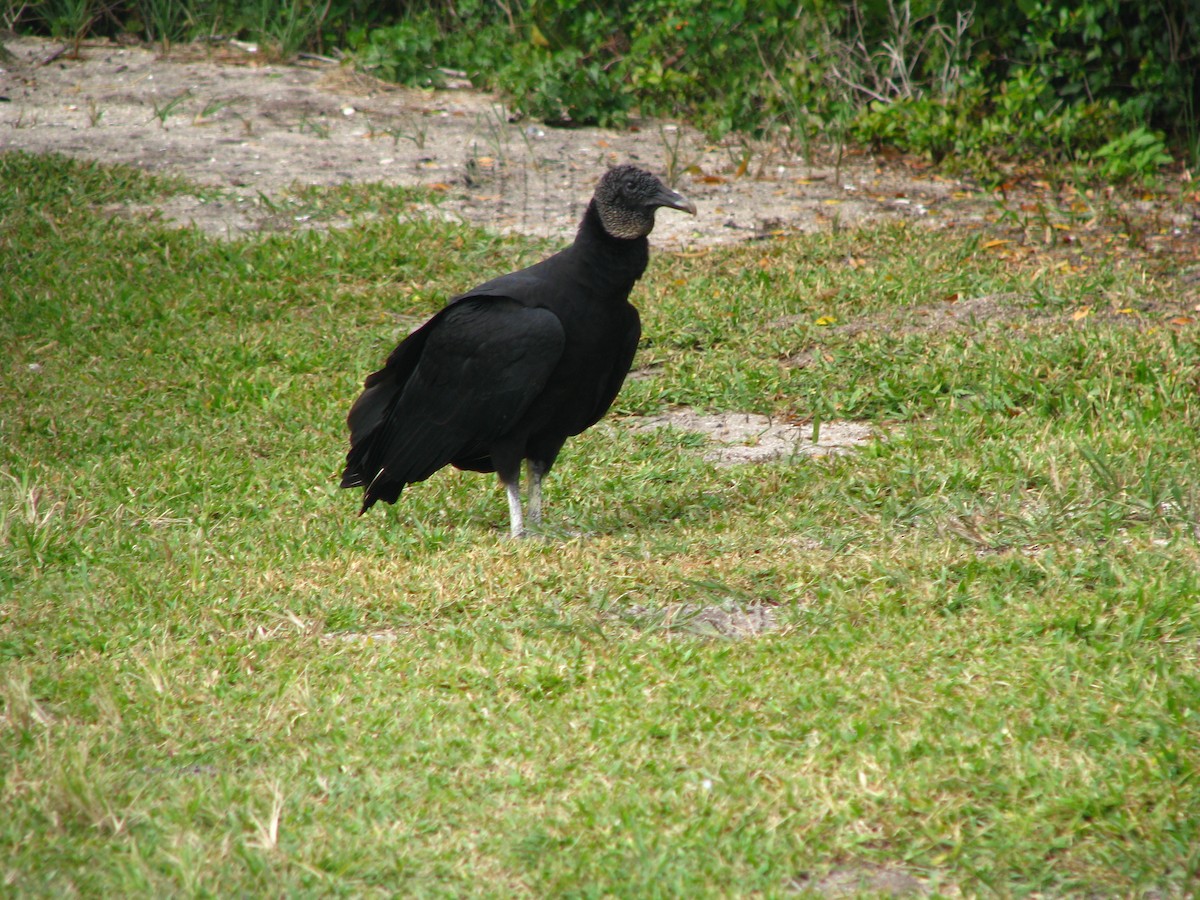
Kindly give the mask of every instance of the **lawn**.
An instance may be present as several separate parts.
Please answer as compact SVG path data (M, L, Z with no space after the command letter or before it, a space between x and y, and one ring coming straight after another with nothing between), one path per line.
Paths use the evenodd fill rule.
M1200 346L1171 267L1085 230L1068 246L984 233L896 226L789 237L680 255L658 252L636 294L646 333L632 378L606 421L568 444L547 485L547 540L510 541L504 498L493 477L445 470L360 519L358 493L337 489L349 402L397 340L453 293L546 254L550 245L420 218L416 193L370 186L272 197L284 211L350 226L220 240L115 209L195 188L126 170L10 153L0 164L0 792L0 886L10 895L310 895L687 897L883 891L884 875L931 894L1187 895L1200 885ZM636 428L637 417L674 406L872 425L874 440L848 455L722 468L706 460L695 434ZM769 609L774 629L736 639L711 630L697 611Z

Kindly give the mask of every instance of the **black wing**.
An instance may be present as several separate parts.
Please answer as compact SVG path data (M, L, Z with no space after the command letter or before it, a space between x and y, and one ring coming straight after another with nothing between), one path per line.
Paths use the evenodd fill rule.
M629 314L624 332L612 348L609 367L604 378L598 385L590 423L585 427L590 427L606 414L619 393L630 370L635 357L641 334L640 321L636 310L629 306Z
M379 499L393 503L405 484L422 481L453 460L485 456L490 445L513 427L544 388L563 351L565 336L559 319L548 310L525 307L506 297L473 295L451 304L398 346L384 369L367 378L365 391L352 408L349 419L352 445L342 483L344 487L365 486L364 510Z

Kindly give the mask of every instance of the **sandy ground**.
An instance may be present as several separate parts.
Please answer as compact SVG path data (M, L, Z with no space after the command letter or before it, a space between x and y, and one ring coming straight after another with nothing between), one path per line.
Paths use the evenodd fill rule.
M600 172L609 164L631 161L667 177L701 209L698 217L661 216L654 237L656 245L682 247L737 242L775 231L809 231L888 218L920 219L937 228L980 221L992 211L991 201L955 179L922 176L903 166L881 164L863 155L849 157L840 168L807 161L776 143L708 142L700 133L672 124L647 122L628 130L550 128L531 121L514 121L497 97L468 88L426 91L384 84L342 65L325 63L271 64L232 44L185 46L164 56L152 49L101 42L84 43L78 58L55 54L63 45L38 39L12 37L4 42L12 56L0 73L0 150L50 151L178 175L223 191L221 200L178 199L162 210L164 215L223 235L255 230L267 216L257 195L277 196L291 186L373 182L432 187L442 193L441 211L485 227L569 240Z
M682 407L671 409L661 414L639 418L637 427L643 431L669 427L707 435L712 443L703 453L704 457L720 466L798 458L842 454L870 439L872 430L864 424L855 422L827 422L818 427L815 442L811 424L805 425L749 413L703 414L689 408Z

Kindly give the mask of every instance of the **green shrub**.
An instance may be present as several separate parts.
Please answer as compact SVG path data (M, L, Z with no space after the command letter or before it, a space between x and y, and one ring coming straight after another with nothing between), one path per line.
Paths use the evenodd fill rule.
M409 19L395 25L370 31L361 30L351 33L350 38L358 44L358 62L386 80L422 86L440 86L444 81L438 66L441 49L438 32Z
M272 0L193 0L37 0L0 2L0 26L25 32L72 39L89 35L110 36L122 33L135 34L149 42L163 44L214 36L234 36L270 44L285 56L306 49L319 50L346 42L348 32L355 28L364 29L397 21L412 5L398 2L380 3L369 0L289 0L285 4Z
M1138 131L1159 131L1195 149L1200 131L1200 16L1196 16L1194 0L1164 0L1151 4L1104 0L1020 0L1015 4L976 5L972 0L951 0L946 9L971 9L974 15L972 30L981 54L973 65L994 95L1020 79L1035 80L1042 86L1042 97L1015 109L1023 116L1040 113L1044 128L1069 157L1086 159L1106 146L1104 157L1113 161L1128 150L1130 166L1143 166L1148 159L1168 160L1165 152L1139 158L1145 139L1121 139Z
M1167 0L1152 9L1113 0L1023 0L1014 7L977 7L972 0L862 0L846 5L822 1L704 2L699 0L528 0L503 7L465 1L454 6L429 2L394 26L371 34L358 46L361 60L387 77L436 83L437 65L464 69L477 84L505 92L515 110L552 123L622 124L632 113L690 119L715 134L736 130L760 133L784 124L794 132L848 122L854 139L927 154L936 161L952 156L984 161L999 156L1107 160L1107 171L1146 172L1170 157L1124 137L1144 126L1195 143L1197 78L1188 47L1200 45L1200 25L1183 14L1184 0Z
M439 66L465 70L477 85L504 91L517 111L552 123L621 124L635 109L644 114L699 117L711 130L755 129L795 98L786 95L766 76L746 77L750 60L776 69L787 64L792 33L801 30L785 16L790 4L772 0L756 3L705 4L697 0L634 0L602 5L591 0L542 0L514 6L514 19L497 17L494 6L458 3L451 21L430 5L396 25L363 36L354 48L363 64L383 74L416 72L404 80L430 80L429 69Z
M1101 177L1111 181L1121 181L1133 178L1145 178L1152 175L1160 168L1174 161L1166 149L1162 134L1150 131L1144 127L1139 127L1108 142L1091 154L1090 159L1098 163Z

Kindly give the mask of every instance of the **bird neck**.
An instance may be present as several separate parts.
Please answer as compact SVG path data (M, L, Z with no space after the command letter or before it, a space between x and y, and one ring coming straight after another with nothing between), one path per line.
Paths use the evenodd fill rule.
M597 273L615 283L621 283L628 291L644 272L649 260L648 240L645 236L629 239L614 237L604 227L594 199L589 204L581 223L573 246L595 261Z

